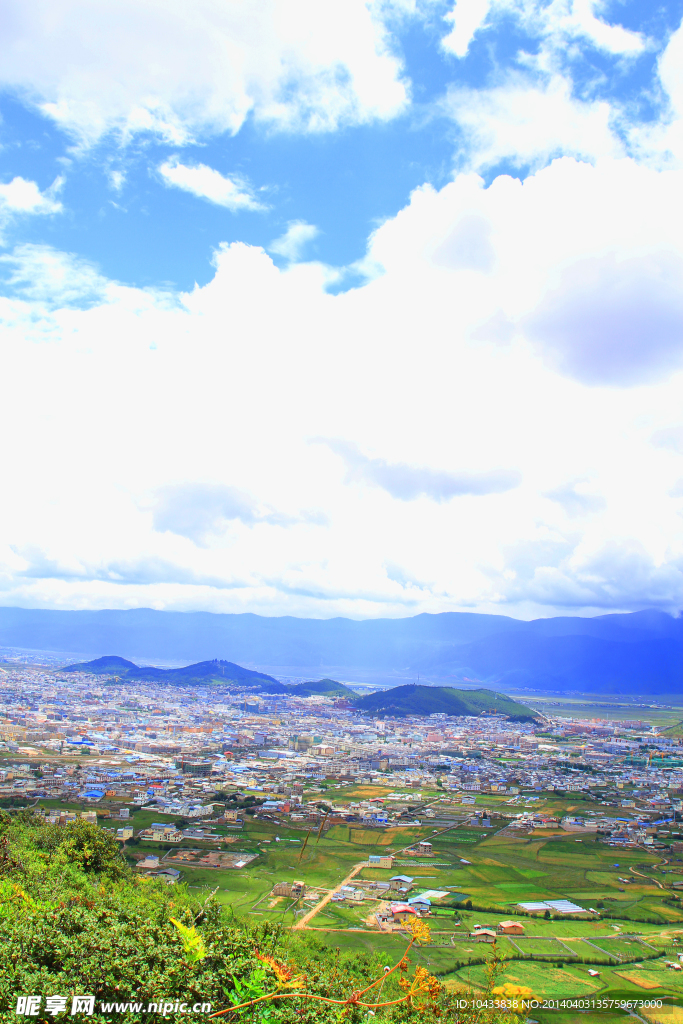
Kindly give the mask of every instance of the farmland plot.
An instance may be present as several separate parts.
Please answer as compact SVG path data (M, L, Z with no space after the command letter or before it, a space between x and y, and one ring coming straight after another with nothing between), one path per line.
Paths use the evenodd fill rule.
M546 956L558 959L564 959L569 955L567 947L555 938L534 937L520 936L512 936L512 943L517 946L525 954L530 954L536 956Z

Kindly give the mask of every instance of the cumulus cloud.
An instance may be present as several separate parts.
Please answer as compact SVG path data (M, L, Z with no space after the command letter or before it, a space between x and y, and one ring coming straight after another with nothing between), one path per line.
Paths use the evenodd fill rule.
M208 201L226 208L234 212L241 210L262 210L266 208L255 197L249 185L240 178L223 176L220 172L204 164L190 166L182 164L177 157L162 163L158 169L165 183L180 188Z
M328 130L339 125L392 117L403 108L407 98L400 61L391 53L380 14L362 0L270 0L254 5L235 0L197 0L191 5L153 0L38 0L30 5L8 0L0 49L0 82L21 93L86 143L113 129L126 133L155 132L175 144L203 132L236 132L249 115L278 127L307 131Z
M301 255L307 243L313 240L319 233L319 229L315 226L299 220L289 222L286 233L269 243L268 250L291 260L297 260Z
M613 90L605 94L606 64L616 79L648 49L656 49L657 43L618 23L613 9L608 12L601 0L457 0L445 18L454 28L441 40L443 49L459 58L465 57L476 35L490 43L494 70L488 82L469 88L454 82L443 101L442 110L457 123L466 149L457 154L462 164L486 168L505 161L521 169L542 166L557 155L570 154L589 159L622 154L635 147L661 152L665 145L660 126L642 125ZM671 95L679 95L676 54L660 62L661 81L671 86ZM515 28L522 39L513 61L497 55L496 43L504 31L507 45L514 39ZM600 64L584 59L588 49L600 50L602 57ZM671 130L665 132L669 144L673 139Z
M505 469L492 471L449 473L366 457L353 443L336 439L319 439L345 461L348 469L347 480L370 483L381 488L394 497L404 501L409 501L424 496L438 502L445 501L457 496L499 494L517 487L522 479L518 471Z
M450 87L442 103L442 110L455 121L462 132L466 144L465 155L467 162L473 167L489 167L506 160L519 167L540 167L556 156L567 154L588 158L622 155L625 147L612 129L613 112L609 103L601 100L582 100L575 97L571 80L558 73L536 77L526 73L514 72L507 75L502 83L487 89L474 89L457 86Z
M0 296L3 331L0 371L8 383L0 407L0 431L12 440L3 453L5 478L23 480L0 513L0 598L4 604L76 607L149 606L306 615L390 615L464 608L537 616L563 608L672 607L677 599L683 547L677 477L680 377L661 360L661 336L600 361L596 309L604 327L623 302L647 303L653 325L671 298L683 244L682 171L659 172L629 160L583 163L566 157L520 181L501 175L487 187L476 174L459 174L443 188L420 187L401 211L378 227L368 243L368 259L383 271L363 285L333 296L326 291L330 271L319 263L290 261L280 269L262 248L235 242L217 249L212 280L181 295L124 287L67 254L41 248L18 251L3 265L15 274L12 294ZM625 366L654 364L658 377L648 388L633 388ZM593 386L608 361L617 367L610 388ZM528 326L541 310L548 333L530 340ZM572 316L593 327L593 345L581 340ZM32 545L46 557L17 560ZM587 275L581 268L593 260L601 270ZM342 440L311 445L311 436Z
M564 271L560 286L547 294L525 323L526 332L560 370L587 384L633 386L660 380L683 364L683 260L678 254L664 252L638 258L617 261L614 255L582 261Z
M435 265L454 270L469 269L486 273L493 269L495 258L495 251L491 241L491 227L489 222L484 218L475 214L468 214L461 219L450 234L435 250L433 257Z
M0 185L0 209L17 213L32 213L49 214L63 211L61 203L54 198L63 183L63 178L58 178L44 194L39 188L35 182L16 176L8 183Z
M596 12L606 5L601 0L573 0L566 15L559 18L555 30L556 34L564 33L584 36L598 49L612 55L635 56L645 49L646 41L641 33L626 29L623 25L610 23L596 16Z

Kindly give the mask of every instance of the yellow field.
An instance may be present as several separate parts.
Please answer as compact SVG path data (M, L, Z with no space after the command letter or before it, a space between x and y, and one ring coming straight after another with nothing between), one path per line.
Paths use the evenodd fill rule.
M653 1024L683 1024L683 1008L678 1006L666 1005L661 1008L638 1008L639 1015Z
M369 799L377 797L382 798L386 797L392 790L392 788L369 785L360 785L347 788L345 786L345 796L352 798Z
M426 828L418 829L416 827L410 828L405 828L397 827L390 830L385 833L390 841L393 845L410 845L416 842L420 836L427 836L429 833Z
M374 829L349 828L349 841L355 844L362 845L389 845L392 837L385 833L381 833Z
M646 989L657 989L661 987L661 982L655 979L654 975L646 976L644 972L633 971L629 972L623 971L614 971L615 975L631 982L641 988Z

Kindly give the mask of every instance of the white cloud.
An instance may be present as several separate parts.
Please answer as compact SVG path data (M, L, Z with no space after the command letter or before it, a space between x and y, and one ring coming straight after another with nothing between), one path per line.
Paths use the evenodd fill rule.
M592 41L597 48L611 54L632 55L642 52L645 47L645 41L642 34L626 29L622 25L608 23L596 16L595 12L605 5L595 0L574 0L570 16L567 21L567 27L574 27Z
M492 0L456 0L453 10L446 15L444 20L453 22L453 30L442 39L442 45L445 50L461 58L466 55L471 41L478 30L484 22L492 5Z
M158 169L164 180L168 184L182 189L216 204L227 208L234 212L245 209L250 210L262 210L266 207L257 201L250 187L239 177L226 177L216 170L204 164L189 166L180 163L176 157L160 165Z
M37 184L20 176L16 176L9 183L0 183L0 230L5 227L16 217L30 215L49 215L62 212L63 208L61 203L56 197L60 190L63 183L63 178L57 178L50 188L42 193Z
M476 32L486 24L489 13L491 23L503 15L517 19L528 33L543 40L546 53L567 44L568 40L588 40L598 49L612 55L632 56L642 52L646 44L642 35L599 17L605 5L598 0L490 0L455 0L453 8L443 19L454 24L452 31L441 40L443 48L459 57L464 57Z
M0 183L0 204L3 209L15 213L41 213L45 214L61 212L62 206L60 202L55 200L54 196L61 186L63 180L59 178L47 192L42 193L36 183L20 177L15 177L8 183L4 184Z
M261 505L251 496L230 485L197 483L187 484L166 485L157 491L152 502L154 528L158 531L166 531L188 538L198 545L209 546L219 540L231 522L238 521L247 526L262 524L287 527L300 523L324 525L326 521L322 514L309 512L292 516Z
M270 243L268 247L269 250L292 261L297 260L301 255L308 242L313 240L319 233L319 229L315 226L299 220L289 222L287 230L284 234Z
M504 83L489 89L450 88L443 102L443 108L463 131L470 163L474 167L492 166L506 159L516 166L542 166L555 156L572 155L591 159L624 154L624 146L613 131L611 124L614 113L609 104L603 101L583 101L573 97L571 82L557 73L542 81L517 73L508 76Z
M668 102L668 106L656 120L647 123L633 126L630 131L630 139L633 150L639 154L641 159L657 163L661 166L681 166L683 162L683 24L670 37L667 45L658 59L658 69L659 83L664 97Z
M599 495L587 493L581 481L565 484L546 493L546 497L562 506L568 516L574 517L587 515L604 510L606 504L603 498Z
M43 245L25 244L16 247L13 251L0 257L0 263L9 269L8 282L14 290L35 301L61 306L74 302L103 301L112 283L102 276L90 263L75 256Z
M511 490L521 484L521 476L516 470L502 469L473 472L446 472L429 468L389 462L380 458L371 458L363 454L355 444L337 439L317 439L343 459L347 467L347 481L364 482L381 488L393 497L405 501L425 497L438 502L447 501L457 496L498 494Z
M613 255L579 261L567 269L558 288L550 291L525 323L526 332L561 370L586 383L635 385L665 379L671 370L683 367L683 259L665 250L653 254L617 261Z
M4 86L20 92L84 142L91 142L112 129L125 133L155 132L175 144L203 132L237 131L249 115L274 126L307 131L328 130L339 125L393 117L407 102L399 61L390 53L379 12L361 0L266 0L254 5L238 0L196 0L191 5L170 0L37 0L30 4L6 0L0 55L0 80Z
M445 19L454 23L453 31L441 40L443 49L464 58L476 33L501 33L501 24L517 22L520 32L534 41L532 45L520 46L513 62L495 64L489 83L472 88L453 83L440 106L460 127L465 150L457 155L461 163L474 167L488 167L505 160L520 168L538 168L555 156L568 155L594 160L607 155L624 155L631 146L652 153L662 148L661 126L642 128L619 98L599 99L606 72L580 61L588 45L617 60L622 69L654 44L643 35L601 18L604 5L596 0L458 0ZM678 82L677 54L659 63L663 81ZM574 66L578 61L581 71L576 81Z
M560 609L629 608L652 602L668 608L683 603L683 544L680 527L680 371L630 328L640 318L666 318L673 299L666 276L683 258L683 171L659 171L628 160L599 159L594 166L564 157L522 181L500 175L487 189L476 174L463 174L439 191L425 186L371 238L367 259L383 271L365 285L334 296L325 291L330 270L312 261L278 269L262 249L236 242L219 248L212 281L180 297L122 287L73 257L34 247L11 253L16 295L0 299L4 327L0 369L6 387L0 412L0 432L13 438L5 453L4 473L25 482L0 509L0 589L3 604L166 607L320 615L376 615L464 608L542 615ZM610 304L613 286L629 292L629 323L620 322ZM337 438L337 456L311 437ZM600 306L585 280L607 298ZM586 278L586 265L603 268Z

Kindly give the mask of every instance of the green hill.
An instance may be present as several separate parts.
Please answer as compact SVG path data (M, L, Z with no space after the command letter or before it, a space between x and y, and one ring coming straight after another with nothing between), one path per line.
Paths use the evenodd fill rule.
M271 693L283 693L287 692L283 684L268 675L246 668L230 662L217 659L198 663L180 668L166 669L149 666L140 668L131 662L117 656L108 656L89 662L68 666L62 670L66 672L79 671L99 674L116 675L127 680L160 682L175 685L191 685L211 683L230 684L252 687L256 690Z
M60 671L69 672L86 672L94 674L116 674L121 675L125 673L130 669L138 669L135 664L123 658L116 656L104 656L89 662L75 664L65 667Z
M226 661L216 659L176 669L163 669L151 667L134 668L128 671L126 678L144 681L155 681L183 685L211 682L218 683L232 683L242 686L247 686L273 693L283 693L287 690L281 683L269 676Z
M461 690L449 687L434 687L412 684L397 687L354 699L355 706L361 711L381 717L388 716L404 717L409 715L426 716L435 713L443 713L458 716L475 716L494 713L503 714L513 721L529 721L536 718L536 714L525 706L504 695L487 689Z
M298 696L313 696L318 695L334 697L343 697L357 699L356 693L343 684L327 678L316 682L307 682L288 689L290 694Z

